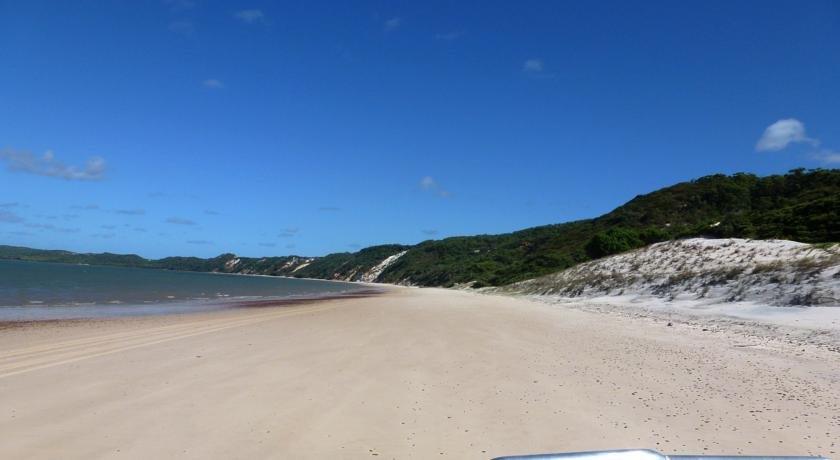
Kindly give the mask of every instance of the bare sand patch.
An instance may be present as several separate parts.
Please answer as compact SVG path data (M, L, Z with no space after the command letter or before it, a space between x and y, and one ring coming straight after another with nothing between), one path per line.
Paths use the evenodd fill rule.
M712 332L681 324L670 326L648 319L552 306L520 299L447 290L394 288L384 295L366 298L329 300L306 305L240 310L194 315L43 324L0 330L0 457L5 458L487 458L507 454L646 447L668 453L791 454L836 456L840 425L840 354L818 346L782 342L745 343L743 335L723 329Z

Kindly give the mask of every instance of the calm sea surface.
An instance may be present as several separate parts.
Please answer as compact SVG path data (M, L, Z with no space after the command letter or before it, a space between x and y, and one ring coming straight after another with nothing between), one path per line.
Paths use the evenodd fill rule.
M364 286L348 283L268 277L168 271L162 270L0 260L0 321L100 317L176 313L222 309L236 302L271 299L308 298L340 294L360 290Z

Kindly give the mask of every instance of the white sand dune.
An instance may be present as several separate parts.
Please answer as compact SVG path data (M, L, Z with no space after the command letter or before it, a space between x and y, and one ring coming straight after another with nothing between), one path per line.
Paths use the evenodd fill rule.
M840 307L840 245L818 246L783 240L747 240L734 238L714 239L693 238L655 244L639 249L584 263L560 272L507 286L502 291L551 296L559 298L587 299L597 297L655 298L671 301L687 301L697 305L742 302L779 306L823 306Z

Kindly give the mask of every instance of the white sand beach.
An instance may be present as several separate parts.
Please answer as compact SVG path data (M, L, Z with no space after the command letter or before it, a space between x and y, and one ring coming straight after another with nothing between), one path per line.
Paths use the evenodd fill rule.
M330 300L305 305L234 310L190 315L37 323L0 329L0 458L77 459L102 458L244 458L437 458L482 459L511 454L626 448L653 448L665 453L838 455L840 431L840 354L819 343L795 342L750 334L743 326L722 322L712 329L678 321L670 326L660 319L592 311L513 298L438 289L390 288L386 294L367 298Z

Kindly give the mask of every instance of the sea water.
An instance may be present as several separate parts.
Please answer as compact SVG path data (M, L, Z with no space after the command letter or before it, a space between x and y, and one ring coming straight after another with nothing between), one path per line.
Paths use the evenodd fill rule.
M173 271L153 269L79 265L70 264L0 260L0 321L82 318L177 313L221 309L247 301L257 300L309 298L338 295L364 289L361 285L349 283L274 277Z

